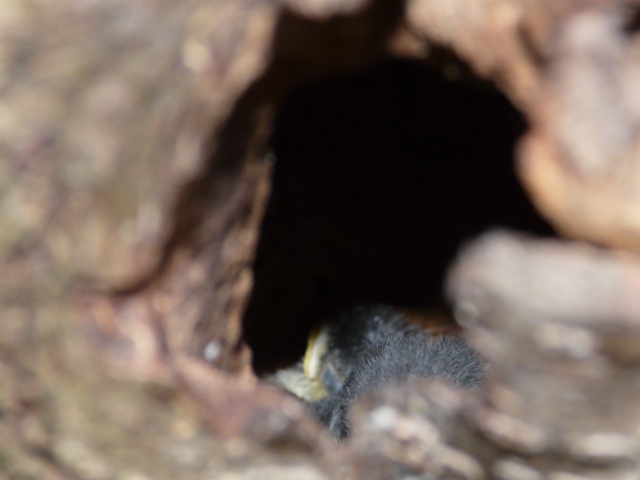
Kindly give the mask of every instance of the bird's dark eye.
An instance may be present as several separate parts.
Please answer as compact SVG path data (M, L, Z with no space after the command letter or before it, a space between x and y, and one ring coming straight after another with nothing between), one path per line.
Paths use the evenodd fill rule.
M326 389L329 394L334 394L338 392L342 387L344 379L341 377L332 365L327 365L322 372L321 378L324 385Z

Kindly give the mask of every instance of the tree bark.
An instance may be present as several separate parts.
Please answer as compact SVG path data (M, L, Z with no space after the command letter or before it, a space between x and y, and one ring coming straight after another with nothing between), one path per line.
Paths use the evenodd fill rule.
M425 478L521 479L634 478L640 474L638 425L640 312L639 128L640 116L638 6L610 1L574 1L358 0L223 1L213 0L121 2L5 0L0 17L0 256L4 274L0 279L0 474L5 478L99 479L170 478L391 478L409 474ZM389 55L419 58L440 68L428 52L437 44L450 49L480 75L498 85L531 124L518 150L515 166L536 207L566 239L542 241L502 232L486 235L465 250L450 272L447 290L470 340L491 363L490 383L482 397L470 397L440 384L416 384L372 395L354 413L354 440L338 449L296 400L260 382L251 369L251 351L242 338L242 319L252 287L252 266L262 218L269 198L273 159L267 148L272 120L279 101L297 86L332 75L361 70Z

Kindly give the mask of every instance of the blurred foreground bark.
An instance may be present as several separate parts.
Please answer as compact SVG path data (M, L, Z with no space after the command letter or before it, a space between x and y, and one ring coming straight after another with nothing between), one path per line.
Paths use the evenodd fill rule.
M637 5L603 1L554 2L437 0L381 1L288 0L279 2L203 0L141 2L6 0L0 15L0 92L0 238L2 319L0 327L0 470L6 478L264 478L439 478L506 479L639 478L639 429L640 243L639 203L640 47ZM532 124L518 152L517 167L534 203L558 230L575 241L538 241L504 233L486 235L462 254L448 279L448 292L474 344L492 362L492 378L484 398L469 398L442 385L412 385L365 400L356 414L353 442L338 449L307 416L297 402L257 382L250 368L250 351L241 338L241 319L252 284L251 267L260 221L268 198L271 164L266 145L275 104L294 86L323 76L360 69L390 54L426 58L434 43L450 48L481 75L496 82ZM599 249L576 241L594 241Z

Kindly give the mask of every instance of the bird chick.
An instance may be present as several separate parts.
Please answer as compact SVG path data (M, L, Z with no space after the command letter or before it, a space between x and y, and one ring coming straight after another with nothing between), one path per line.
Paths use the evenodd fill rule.
M276 374L276 381L300 398L306 401L314 415L340 440L349 435L349 408L358 398L382 387L400 383L411 378L435 378L444 380L462 388L475 389L480 387L484 376L485 365L476 352L460 337L453 335L432 336L407 322L402 315L389 306L380 305L371 307L356 307L343 313L311 334L304 360L295 367Z

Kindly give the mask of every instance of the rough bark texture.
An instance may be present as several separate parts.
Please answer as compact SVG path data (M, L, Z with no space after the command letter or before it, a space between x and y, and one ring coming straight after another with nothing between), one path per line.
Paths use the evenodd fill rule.
M34 479L248 478L275 479L369 478L628 479L640 477L640 303L640 41L638 4L599 0L568 1L424 0L288 0L81 1L4 0L0 15L0 256L3 274L0 280L0 475L5 478ZM449 48L480 75L497 84L531 123L514 162L535 207L568 239L539 240L502 232L483 236L463 252L448 275L447 291L468 336L492 365L489 386L481 397L469 397L442 384L417 384L377 394L361 403L354 415L354 439L338 448L305 413L299 402L259 382L251 367L251 351L242 336L242 319L253 284L251 266L269 193L272 162L267 143L276 106L297 85L370 66L389 54L419 58L439 70L435 44Z

